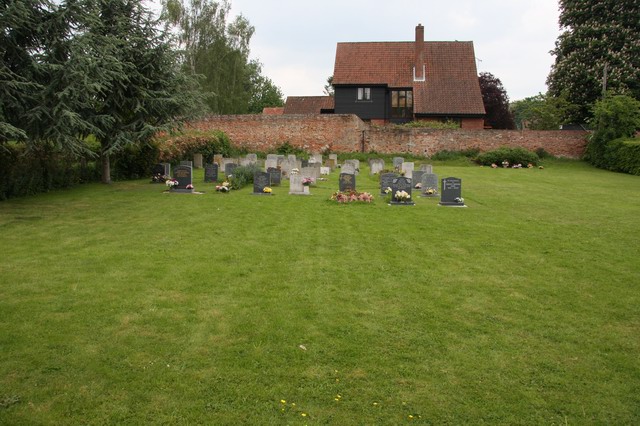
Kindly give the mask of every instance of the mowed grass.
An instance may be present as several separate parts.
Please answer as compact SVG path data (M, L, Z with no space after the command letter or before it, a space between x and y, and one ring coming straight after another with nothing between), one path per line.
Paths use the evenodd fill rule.
M312 197L288 196L288 181L270 197L250 195L251 188L227 194L214 193L213 185L202 183L202 171L196 171L194 184L204 195L163 194L164 186L137 181L94 186L0 202L0 424L336 424L343 425L404 424L639 424L640 420L640 274L639 246L640 178L598 170L578 161L548 161L544 169L507 170L439 164L434 171L441 177L462 177L466 209L439 207L435 199L416 198L416 207L388 206L380 196L372 205L337 205L326 200L337 187L337 173L311 190ZM378 192L377 181L365 172L357 178L358 189Z

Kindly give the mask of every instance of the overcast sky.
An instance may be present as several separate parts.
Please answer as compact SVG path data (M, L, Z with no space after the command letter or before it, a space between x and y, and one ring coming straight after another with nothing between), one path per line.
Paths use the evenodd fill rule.
M392 41L413 41L415 36L415 27L419 22L425 26L425 41L474 41L478 72L490 72L501 80L511 100L518 100L547 90L545 82L554 59L548 52L553 49L558 33L558 0L405 0L401 1L355 0L326 0L322 1L292 0L231 0L233 15L242 14L256 28L251 43L251 57L263 63L263 74L270 78L287 96L322 95L326 80L333 72L337 42Z

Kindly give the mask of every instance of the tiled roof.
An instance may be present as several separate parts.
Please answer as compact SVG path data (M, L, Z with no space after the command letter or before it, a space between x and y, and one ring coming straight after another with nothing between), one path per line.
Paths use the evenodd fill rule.
M334 109L334 98L329 96L309 96L295 97L289 96L286 101L284 108L284 114L320 114L321 110Z
M338 43L333 79L333 85L385 85L391 88L414 88L414 114L484 114L485 112L478 81L473 42L436 42L424 41L424 57L426 68L426 82L413 82L414 42L386 42Z

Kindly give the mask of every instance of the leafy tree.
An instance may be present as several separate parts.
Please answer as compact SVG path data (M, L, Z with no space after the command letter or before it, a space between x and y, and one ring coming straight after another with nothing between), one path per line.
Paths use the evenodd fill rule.
M585 159L596 166L603 168L608 168L606 152L607 150L607 144L616 139L626 137L631 137L640 127L640 102L630 96L622 95L610 95L596 102L593 109L594 118L593 123L596 129L588 144Z
M327 83L324 87L324 93L329 96L334 96L335 94L335 90L333 86L333 75L332 75L327 78Z
M509 109L509 98L500 80L492 74L487 72L484 72L479 74L479 82L486 114L485 119L485 123L495 129L515 129L515 124L512 115Z
M571 116L572 106L562 97L554 97L540 93L540 94L517 101L511 102L510 107L517 128L521 129L526 128L533 130L555 130L559 129L561 124L566 123L566 117Z
M565 95L568 101L578 107L571 118L578 122L586 122L593 112L592 107L597 99L602 97L603 89L640 99L640 18L640 2L636 0L560 0L560 25L564 32L560 35L552 52L556 59L547 80L550 94L555 97Z
M260 114L265 107L282 107L284 103L282 91L267 77L263 76L261 73L261 64L257 61L251 61L249 65L251 85L250 84L251 96L249 103L248 112L254 114Z

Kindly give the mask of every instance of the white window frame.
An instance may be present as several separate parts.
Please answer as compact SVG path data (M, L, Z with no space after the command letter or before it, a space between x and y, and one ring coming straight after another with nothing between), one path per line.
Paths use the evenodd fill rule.
M362 102L371 101L371 88L367 87L361 87L357 89L357 101Z

